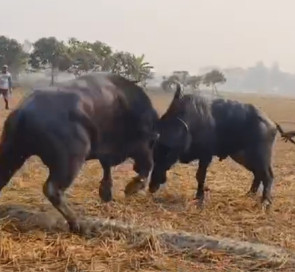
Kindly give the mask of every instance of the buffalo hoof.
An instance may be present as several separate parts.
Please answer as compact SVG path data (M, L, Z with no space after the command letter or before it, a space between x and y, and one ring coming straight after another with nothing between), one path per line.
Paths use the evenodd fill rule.
M250 191L247 192L245 196L248 197L252 198L256 196L256 193L250 190Z
M135 178L135 179L128 183L127 186L126 186L124 191L126 196L129 196L134 194L141 190L143 190L145 187L145 183L138 178Z
M104 186L100 186L99 189L99 195L102 201L104 202L108 202L112 201L112 193L111 189Z
M152 185L150 184L149 188L149 192L152 193L154 193L159 190L160 186L161 185Z
M71 232L76 234L83 235L87 235L89 231L89 222L88 222L85 220L81 220L77 221L69 223L69 227Z
M204 200L203 200L200 199L196 201L196 203L197 207L201 210L204 210Z
M201 210L201 212L204 208L204 201L202 201L198 199L194 199L188 203L188 207L190 207L194 206Z
M266 213L269 213L270 212L271 204L272 204L271 201L270 201L266 199L262 201L261 206L261 210Z
M199 208L201 210L205 209L204 208L204 197L197 197L192 201L194 201L198 209Z
M81 229L81 227L79 223L77 222L79 221L71 221L73 222L68 222L69 226L69 228L70 232L74 233L78 233L76 234L80 233Z

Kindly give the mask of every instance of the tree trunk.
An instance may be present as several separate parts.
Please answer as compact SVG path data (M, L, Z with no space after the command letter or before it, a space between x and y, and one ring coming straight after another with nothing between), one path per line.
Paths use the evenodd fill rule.
M51 81L50 86L54 86L54 67L55 66L51 65Z
M212 90L214 95L218 96L218 92L215 84L212 84Z

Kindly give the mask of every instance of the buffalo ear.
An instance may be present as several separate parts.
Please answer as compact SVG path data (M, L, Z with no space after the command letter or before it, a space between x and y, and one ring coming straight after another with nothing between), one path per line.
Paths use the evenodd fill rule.
M174 96L174 100L178 100L182 98L184 94L183 91L181 84L178 82L176 82L176 90Z

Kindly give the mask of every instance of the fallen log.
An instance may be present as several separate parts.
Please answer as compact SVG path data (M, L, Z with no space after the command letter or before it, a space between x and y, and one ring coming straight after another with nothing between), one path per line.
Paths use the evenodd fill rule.
M85 233L87 235L94 235L98 232L109 231L113 233L121 233L128 237L136 235L142 237L150 237L151 235L157 239L163 244L174 249L181 250L195 251L203 248L214 251L222 251L226 253L259 259L266 259L274 263L281 263L290 262L295 264L295 253L286 250L282 248L258 243L254 243L226 238L209 236L201 234L197 234L181 231L176 231L158 230L150 228L143 229L133 225L125 224L116 220L107 220L97 219L91 222L92 218L85 223L89 226Z
M286 263L290 263L295 265L295 253L282 248L258 243L253 243L226 238L209 236L201 234L190 233L181 231L173 231L161 230L150 228L143 228L133 225L128 224L115 220L90 218L86 218L81 221L82 230L81 234L87 237L109 235L114 236L123 235L128 239L137 240L148 239L152 236L156 239L160 241L161 244L176 250L194 251L202 249L206 249L214 251L221 251L226 253L259 259L265 259L275 264ZM50 231L57 230L68 231L68 227L61 215L57 213L36 211L28 210L21 206L10 206L8 207L0 206L0 226L3 219L13 221L15 226L24 232L38 227Z

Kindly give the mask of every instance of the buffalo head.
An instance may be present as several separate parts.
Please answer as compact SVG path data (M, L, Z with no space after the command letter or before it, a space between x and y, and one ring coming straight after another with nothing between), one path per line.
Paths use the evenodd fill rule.
M154 147L154 165L149 186L149 191L153 193L159 189L160 185L166 183L166 173L169 168L178 160L180 154L187 149L190 144L190 140L189 125L187 121L188 117L184 108L184 103L182 103L183 93L180 84L177 83L177 89L175 93L174 97L167 111L160 119L158 123L157 130L160 134L160 136Z

